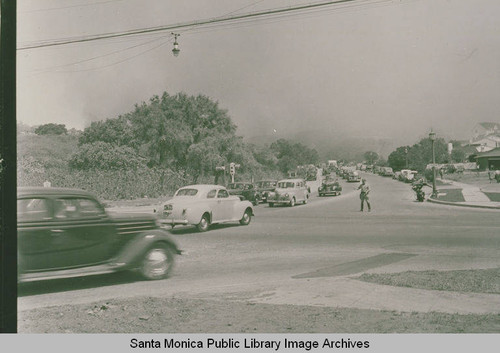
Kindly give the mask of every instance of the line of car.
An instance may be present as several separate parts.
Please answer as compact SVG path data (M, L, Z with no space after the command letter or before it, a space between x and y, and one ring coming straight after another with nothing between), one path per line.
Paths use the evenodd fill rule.
M146 279L152 280L166 278L172 270L175 256L182 253L164 226L193 225L201 232L207 231L211 225L229 222L238 222L242 225L248 225L254 215L254 206L266 201L269 206L282 205L294 206L299 203L307 204L311 191L303 179L284 179L280 180L263 180L256 183L231 183L228 188L218 185L191 185L179 188L171 199L163 203L156 214L138 214L109 212L91 193L77 189L45 187L18 187L17 213L18 225L18 281L23 282L103 274L128 270L136 271ZM323 190L322 195L338 195L342 189L331 191L329 182L324 181L318 190Z

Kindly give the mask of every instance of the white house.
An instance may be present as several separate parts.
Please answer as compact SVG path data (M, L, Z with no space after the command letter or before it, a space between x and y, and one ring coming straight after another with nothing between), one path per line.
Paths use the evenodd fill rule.
M484 137L495 134L500 134L500 123L488 122L482 122L476 124L473 129L472 137L472 141L471 142L481 138Z

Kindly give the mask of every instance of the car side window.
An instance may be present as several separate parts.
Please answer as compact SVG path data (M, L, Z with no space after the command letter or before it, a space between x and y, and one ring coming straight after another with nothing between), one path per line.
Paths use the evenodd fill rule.
M67 198L63 199L57 199L55 202L55 218L61 220L82 218L95 217L104 215L105 213L101 206L95 200L80 198L82 199L74 198Z
M67 219L73 219L78 218L78 211L77 206L76 199L58 199L56 200L55 201L55 218L58 219L62 220Z
M18 221L23 222L30 222L41 221L51 219L50 209L49 206L49 202L47 199L39 198L30 198L26 199L19 199L17 202L17 217Z
M96 217L104 215L105 213L101 205L96 201L92 199L78 199L79 213L81 217Z
M216 189L212 190L210 190L207 194L207 198L215 198L216 194Z
M229 196L228 192L226 191L228 190L220 189L218 192L217 198L228 198Z

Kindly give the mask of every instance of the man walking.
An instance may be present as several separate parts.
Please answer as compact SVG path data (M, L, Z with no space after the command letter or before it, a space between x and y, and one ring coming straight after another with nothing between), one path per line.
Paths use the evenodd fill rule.
M359 189L361 190L360 194L361 204L361 210L359 211L363 212L364 206L364 202L366 202L368 208L368 212L372 211L371 210L371 206L369 202L369 196L370 188L368 184L366 183L366 179L363 178L361 184L358 188L359 191Z

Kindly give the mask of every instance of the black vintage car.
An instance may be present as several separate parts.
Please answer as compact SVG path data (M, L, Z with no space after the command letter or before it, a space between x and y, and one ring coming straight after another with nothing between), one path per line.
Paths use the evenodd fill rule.
M255 183L256 188L259 193L260 193L262 202L267 202L267 198L269 193L275 191L278 180L260 180Z
M337 180L326 178L323 182L318 189L318 195L321 196L336 196L340 195L342 191L342 187L338 182Z
M252 202L253 205L257 205L261 200L261 195L252 183L244 182L237 182L228 184L227 188L226 188L230 195L234 195L239 196L243 199Z
M107 213L102 205L89 193L83 190L59 188L42 188L18 188L17 212L18 244L18 281L23 282L101 274L127 270L137 270L144 278L153 280L166 278L172 270L175 255L181 252L165 230L158 228L154 215L122 215Z

